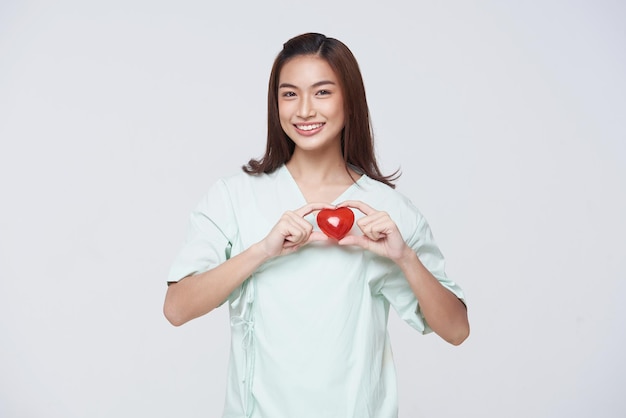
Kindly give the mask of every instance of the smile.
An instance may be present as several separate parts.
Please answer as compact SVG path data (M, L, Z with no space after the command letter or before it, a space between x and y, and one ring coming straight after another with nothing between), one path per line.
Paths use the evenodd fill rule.
M325 123L317 123L315 124L296 124L295 127L300 130L305 131L310 131L321 128L324 124Z

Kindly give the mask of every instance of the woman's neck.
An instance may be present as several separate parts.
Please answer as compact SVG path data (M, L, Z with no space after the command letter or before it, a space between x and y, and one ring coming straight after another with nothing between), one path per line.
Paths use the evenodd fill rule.
M350 169L346 170L346 165L342 158L334 158L330 157L320 158L309 158L309 155L304 155L294 152L294 156L285 164L288 170L308 202L331 202L361 177L359 174Z
M348 173L341 153L326 153L322 155L315 153L302 152L296 148L291 158L286 165L295 180L302 180L308 183L316 183L320 184L329 183L351 183L353 180Z

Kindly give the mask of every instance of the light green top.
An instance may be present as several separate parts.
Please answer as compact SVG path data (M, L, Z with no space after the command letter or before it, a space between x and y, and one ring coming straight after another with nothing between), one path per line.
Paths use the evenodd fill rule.
M420 312L419 305L402 272L392 261L356 247L341 247L330 241L312 243L289 255L275 258L265 263L228 298L231 320L231 351L224 417L303 418L335 417L340 418L397 418L397 396L395 372L387 329L388 312L390 304L406 322L422 333L431 331ZM187 241L172 266L169 281L176 281L190 274L208 270L264 238L286 210L294 210L306 204L305 199L286 167L283 166L270 175L252 176L242 173L217 181L191 215ZM348 200L361 200L373 208L386 211L396 223L405 240L417 253L422 262L444 286L463 299L462 290L445 275L443 257L434 241L426 220L405 196L381 183L363 176L332 203ZM316 229L315 215L306 216ZM350 234L361 234L356 224ZM356 220L364 215L355 209Z

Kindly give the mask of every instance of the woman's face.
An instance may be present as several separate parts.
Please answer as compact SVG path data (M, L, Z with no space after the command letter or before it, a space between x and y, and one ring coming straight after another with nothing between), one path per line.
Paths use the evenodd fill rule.
M328 63L322 58L312 55L305 55L292 58L283 67L279 75L278 90L278 104L280 123L285 132L301 150L322 151L336 147L340 152L340 145L341 133L344 127L344 117L343 96L338 79Z

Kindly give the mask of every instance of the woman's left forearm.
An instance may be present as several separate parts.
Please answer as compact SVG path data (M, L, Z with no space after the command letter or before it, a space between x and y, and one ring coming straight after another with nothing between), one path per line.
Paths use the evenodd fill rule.
M465 304L435 278L421 262L413 250L408 246L404 256L394 261L399 265L419 303L420 309L431 329L446 341L454 345L460 345L469 335L469 323Z

